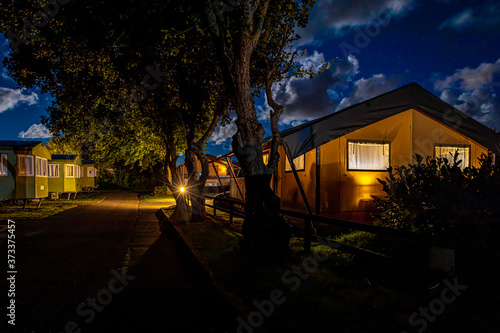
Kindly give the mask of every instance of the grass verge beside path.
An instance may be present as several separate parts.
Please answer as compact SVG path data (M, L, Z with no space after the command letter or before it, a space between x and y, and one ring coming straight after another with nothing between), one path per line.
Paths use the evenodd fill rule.
M227 220L210 218L203 222L174 225L181 237L210 271L216 284L242 315L242 330L259 332L263 329L268 332L280 331L297 332L413 332L422 328L421 324L411 326L408 319L422 307L428 307L431 301L439 298L445 285L441 283L438 287L432 288L405 272L354 256L345 254L316 243L312 244L313 254L304 254L302 239L293 236L290 246L292 255L287 263L256 262L248 259L240 248L241 224L229 225ZM458 297L456 302L446 305L446 311L440 313L432 322L426 321L426 332L457 332L466 327L479 327L487 331L492 328L491 323L477 319L471 325L471 315L475 317L483 310L474 310L474 305L465 301L470 295ZM355 234L352 241L356 243L368 241L364 234ZM268 301L279 294L279 305ZM165 210L168 215L173 211L171 207ZM414 320L421 320L422 316L418 315ZM344 235L337 240L347 240Z
M139 199L142 202L154 203L158 203L175 204L175 200L173 196L173 195L162 196L156 197L150 194L140 194Z
M92 192L81 192L77 194L77 198L74 200L66 200L65 198L57 200L44 200L39 209L37 209L38 201L34 201L27 204L25 210L23 211L21 206L10 204L0 204L0 223L6 222L8 218L15 221L20 220L37 220L46 218L77 206L81 204L96 204L102 202L113 191L94 191Z

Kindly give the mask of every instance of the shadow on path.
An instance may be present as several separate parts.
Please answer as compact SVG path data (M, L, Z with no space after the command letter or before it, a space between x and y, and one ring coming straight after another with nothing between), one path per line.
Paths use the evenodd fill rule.
M234 332L236 328L236 315L233 311L191 262L189 257L181 250L180 244L172 237L158 231L158 220L154 216L154 210L141 210L146 216L140 217L142 221L147 220L150 227L148 232L141 232L141 225L144 231L148 229L144 223L138 222L135 237L131 245L132 259L133 263L135 255L141 258L133 264L127 274L136 277L118 294L114 295L111 303L104 308L102 312L97 314L96 319L83 329L83 332ZM144 240L153 236L157 238L142 256L140 251L144 244ZM156 228L151 228L153 222Z

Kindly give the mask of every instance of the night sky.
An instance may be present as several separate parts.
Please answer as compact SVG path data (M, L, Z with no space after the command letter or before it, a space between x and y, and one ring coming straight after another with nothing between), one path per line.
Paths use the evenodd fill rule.
M320 65L322 60L332 63L330 68L314 78L293 79L274 85L275 100L285 106L285 111L280 120L280 128L285 129L333 112L394 89L414 81L452 105L470 115L490 128L500 128L500 3L496 1L425 0L348 0L334 1L320 0L313 9L309 26L298 33L304 38L294 47L303 46L307 49L307 56L300 60L305 64ZM39 138L48 139L51 135L40 123L40 117L50 103L50 96L41 95L39 90L20 90L3 67L0 76L0 139ZM216 156L230 151L231 136L236 130L235 124L216 129L209 144L208 151ZM268 107L263 97L255 101L259 118L268 127ZM0 50L3 56L8 56L9 48L5 39L0 36Z

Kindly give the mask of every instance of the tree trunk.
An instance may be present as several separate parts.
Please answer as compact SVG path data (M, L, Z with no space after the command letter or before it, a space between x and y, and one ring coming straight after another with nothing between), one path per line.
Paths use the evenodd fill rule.
M189 221L190 217L190 210L185 193L180 191L184 181L178 173L176 164L177 160L177 153L175 145L171 141L167 145L166 154L164 164L164 174L167 175L169 170L170 172L169 178L164 180L173 194L176 204L174 211L170 217L171 222L185 222Z
M176 203L176 205L175 209L173 213L170 217L171 222L186 222L190 221L190 208L187 202L187 198L185 194L181 193L177 190L176 192L173 192Z
M258 258L281 259L289 256L289 244L291 236L291 227L288 221L279 213L280 209L280 198L273 193L270 187L271 175L261 175L245 176L246 195L245 218L243 226L244 248L253 256Z
M274 255L281 256L289 252L290 228L287 222L279 213L280 199L274 195L270 187L270 181L279 157L277 150L277 141L273 140L273 150L269 165L264 165L262 151L262 143L265 132L264 128L257 118L252 92L251 69L252 54L259 42L270 1L244 1L236 13L239 26L238 32L226 39L227 33L233 33L226 26L224 19L221 15L217 15L210 1L206 1L208 22L213 31L225 86L231 98L232 105L237 115L236 124L238 129L237 133L233 136L232 147L245 177L246 197L245 219L243 226L244 246L250 254L263 258L268 258Z
M190 190L189 194L191 198L191 215L192 213L191 221L204 221L207 217L205 206L204 188L199 186L193 186Z

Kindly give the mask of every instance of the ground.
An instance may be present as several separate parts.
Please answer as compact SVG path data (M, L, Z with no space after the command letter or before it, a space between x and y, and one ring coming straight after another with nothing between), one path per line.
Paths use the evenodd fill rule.
M155 213L163 204L139 202L136 194L129 192L115 192L100 204L83 205L42 220L27 220L16 223L16 324L15 329L6 323L5 311L7 286L4 268L0 282L2 315L0 332L63 332L68 324L70 332L76 325L84 332L153 332L160 331L184 332L188 331L207 332L225 331L224 325L234 319L226 304L218 298L209 284L201 278L179 251L175 241L159 231L159 222ZM126 271L124 288L118 283L122 270ZM6 253L6 238L0 238L2 253ZM91 303L96 296L98 300L94 311ZM108 290L121 291L111 294Z
M16 327L8 325L5 315L8 286L3 263L0 280L0 332L238 332L238 317L248 324L252 320L259 321L259 316L249 317L254 311L266 312L254 304L266 304L276 290L282 291L286 301L275 306L263 324L253 328L248 326L240 332L276 332L280 331L295 332L415 332L422 328L422 316L414 317L420 324L411 326L407 320L413 314L441 299L446 283L430 286L417 280L415 287L407 283L412 279L371 260L349 261L336 254L324 261L305 278L293 270L293 266L311 264L311 255L303 253L303 243L301 237L294 237L291 246L294 256L286 263L257 263L243 256L239 244L241 219L235 219L235 225L227 225L227 214L217 212L222 219L172 226L164 221L158 209L172 203L139 202L137 194L130 192L113 192L101 203L85 204L41 220L16 220L16 282L15 286L16 312ZM498 291L482 272L478 282L459 275L458 284L467 283L467 288L435 318L426 322L425 332L500 332ZM483 268L499 264L486 257L477 260ZM193 249L206 264L199 266L189 253ZM7 238L0 237L0 251L7 254ZM359 234L355 240L365 242L370 240ZM313 244L313 251L319 248L318 244Z

